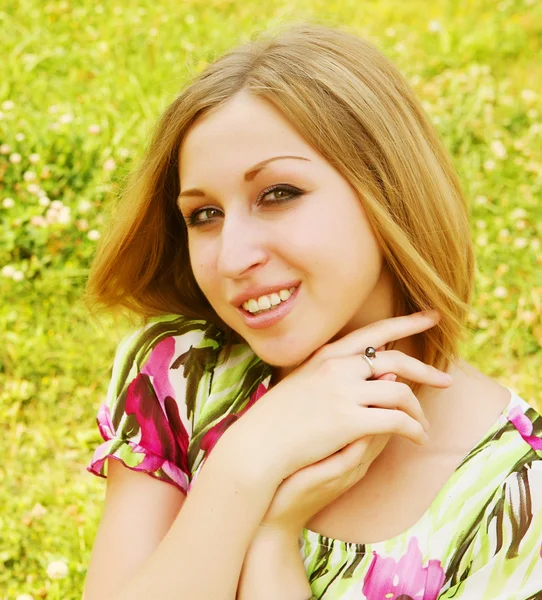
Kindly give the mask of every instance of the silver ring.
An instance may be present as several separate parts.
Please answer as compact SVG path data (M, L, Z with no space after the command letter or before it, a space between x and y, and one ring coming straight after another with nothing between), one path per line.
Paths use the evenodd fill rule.
M371 371L371 377L375 377L376 373L376 371L374 365L372 361L366 354L361 354L362 358L365 360L369 367Z

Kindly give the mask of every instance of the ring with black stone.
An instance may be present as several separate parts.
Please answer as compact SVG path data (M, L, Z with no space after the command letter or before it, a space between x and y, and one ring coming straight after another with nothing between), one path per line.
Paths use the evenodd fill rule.
M367 347L364 352L365 353L361 355L362 357L368 365L371 371L371 378L374 378L376 374L376 371L373 363L371 359L376 357L376 352L374 348L375 347Z
M369 358L375 358L376 356L376 351L374 347L373 347L370 346L366 348L364 354Z

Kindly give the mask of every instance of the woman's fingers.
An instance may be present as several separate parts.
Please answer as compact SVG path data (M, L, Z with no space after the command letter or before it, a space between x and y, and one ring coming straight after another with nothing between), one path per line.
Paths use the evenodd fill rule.
M332 363L336 361L346 373L358 373L364 379L377 379L384 375L394 374L407 380L441 388L447 387L453 382L450 375L413 357L396 350L377 352L375 357L370 359L376 371L373 376L368 363L361 355L345 357L338 359L329 359Z
M407 438L419 445L425 444L428 439L427 433L419 420L411 416L402 410L391 410L383 408L372 407L361 410L351 424L355 429L355 435L360 438L368 435L383 434L397 434ZM371 384L385 384L389 382L371 382Z
M367 394L359 398L358 405L372 409L377 408L401 411L420 423L425 430L429 430L429 423L425 416L418 400L408 385L389 381L370 381L366 383Z
M402 339L424 331L436 325L441 318L437 311L426 311L404 316L389 318L374 322L350 333L338 340L322 347L320 357L325 359L360 354L369 346L377 348L390 342Z

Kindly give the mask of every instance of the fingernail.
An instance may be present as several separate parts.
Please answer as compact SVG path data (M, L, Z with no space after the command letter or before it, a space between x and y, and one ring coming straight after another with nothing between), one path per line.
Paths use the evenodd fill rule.
M437 310L433 309L432 310L428 310L424 311L421 312L422 315L432 319L435 319L440 318L440 314Z

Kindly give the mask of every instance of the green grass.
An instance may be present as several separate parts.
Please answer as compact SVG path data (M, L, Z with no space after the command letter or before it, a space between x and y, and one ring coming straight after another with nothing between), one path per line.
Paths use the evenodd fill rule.
M126 173L142 151L156 118L191 75L198 72L214 57L258 31L287 22L314 18L332 25L346 24L378 45L408 77L449 148L472 206L472 229L478 256L477 288L470 319L473 331L462 352L466 359L541 408L542 332L541 186L542 97L535 91L542 76L542 6L535 1L480 1L371 0L251 2L236 0L176 1L125 0L101 4L85 0L43 3L36 0L4 1L0 9L2 73L0 80L0 334L0 419L2 423L0 483L0 600L21 596L69 600L79 598L103 499L105 483L84 470L100 438L93 419L107 385L114 347L126 329L126 322L94 321L79 300L97 235L105 223L107 201L122 185ZM48 576L47 567L59 559L67 564L69 574L57 580Z

